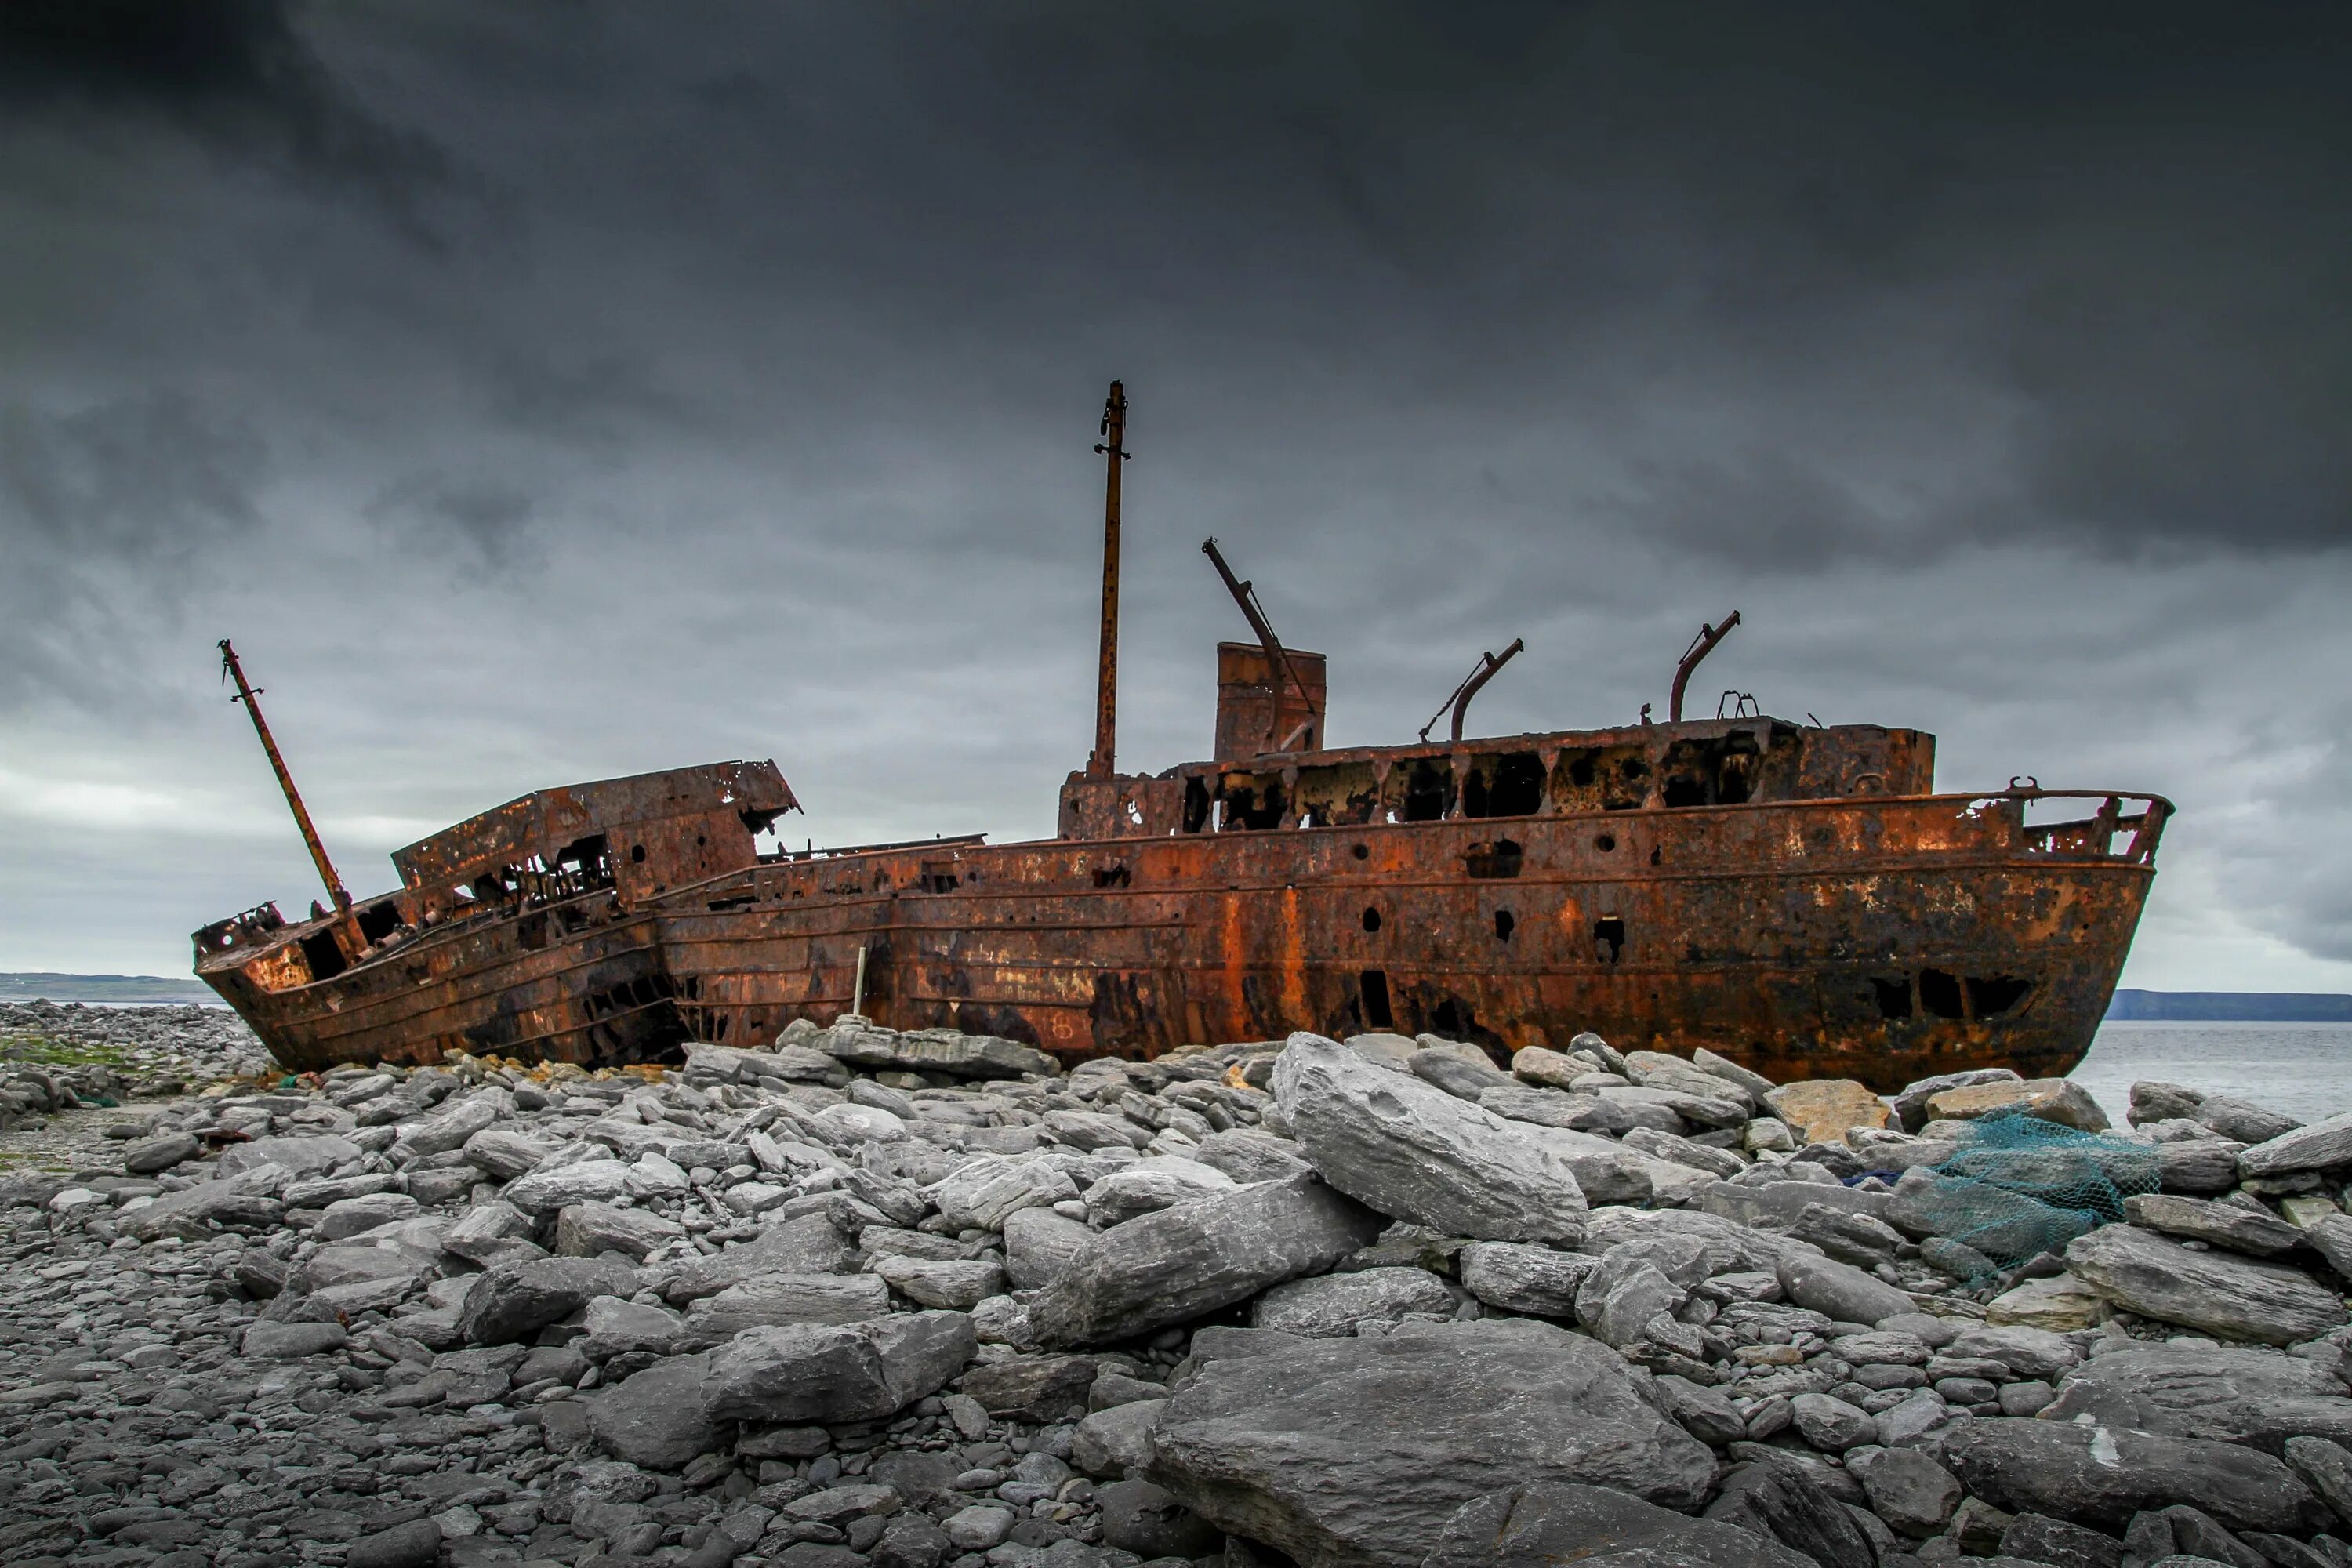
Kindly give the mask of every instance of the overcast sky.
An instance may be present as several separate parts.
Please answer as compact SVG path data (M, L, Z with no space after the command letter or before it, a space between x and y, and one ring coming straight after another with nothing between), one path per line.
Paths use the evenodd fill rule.
M1769 712L1935 731L1945 785L2154 789L2179 805L2126 984L2352 991L2352 54L2340 5L874 5L55 0L0 11L0 967L184 973L190 929L267 899L307 908L310 868L213 650L234 636L346 880L362 895L391 885L387 850L532 787L727 757L775 757L808 808L795 840L1050 833L1055 786L1090 747L1101 477L1094 425L1111 376L1131 398L1120 762L1157 770L1208 750L1214 641L1245 629L1196 547L1216 533L1289 641L1329 654L1335 743L1407 740L1485 647L1528 647L1478 701L1479 731L1630 721L1702 620L1745 616L1697 685L1753 691Z

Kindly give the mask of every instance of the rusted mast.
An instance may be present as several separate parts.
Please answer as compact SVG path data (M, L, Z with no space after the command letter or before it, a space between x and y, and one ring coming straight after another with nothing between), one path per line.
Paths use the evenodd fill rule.
M1108 456L1096 741L1085 772L1092 778L1108 778L1114 769L1120 537L1120 466L1129 455L1123 448L1124 419L1127 407L1121 381L1111 382L1099 430L1106 439L1095 446L1095 452Z
M225 673L235 680L238 694L233 700L244 703L319 873L356 950L361 944L352 915L352 900L331 861L257 701L257 693L249 685L229 639L223 638L218 645L223 656Z
M1719 626L1703 624L1700 631L1679 661L1670 696L1670 722L1678 722L1682 719L1685 690L1689 677L1698 665L1729 632L1740 623L1740 614L1736 610Z

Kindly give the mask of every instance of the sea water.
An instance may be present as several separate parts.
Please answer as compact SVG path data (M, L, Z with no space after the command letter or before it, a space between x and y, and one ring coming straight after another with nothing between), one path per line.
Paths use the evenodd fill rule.
M2242 1099L2307 1122L2352 1110L2352 1025L2332 1023L2110 1021L2101 1026L2091 1050L2070 1076L2092 1092L2115 1124L2124 1126L2131 1083L2151 1079Z

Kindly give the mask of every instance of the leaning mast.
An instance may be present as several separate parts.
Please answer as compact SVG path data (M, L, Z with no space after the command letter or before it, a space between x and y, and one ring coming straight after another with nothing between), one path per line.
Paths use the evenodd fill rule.
M257 692L249 685L229 639L219 641L225 674L234 680L238 693L232 700L244 704L335 910L346 926L352 923L352 901L331 861L257 701Z

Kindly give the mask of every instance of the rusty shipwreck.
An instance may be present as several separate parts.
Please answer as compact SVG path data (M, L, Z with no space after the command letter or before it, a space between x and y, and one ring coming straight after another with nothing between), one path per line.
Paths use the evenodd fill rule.
M1684 721L1684 684L1728 625L1705 629L1677 669L1664 722L1465 740L1467 701L1509 655L1487 657L1450 700L1450 737L1401 745L1326 748L1324 657L1281 646L1246 584L1207 548L1257 637L1219 646L1213 756L1150 774L1113 765L1123 397L1116 384L1101 426L1108 468L1101 665L1094 753L1062 786L1056 837L1000 846L971 837L764 855L755 837L798 804L772 762L730 762L535 792L395 852L398 889L358 901L342 890L227 643L221 648L331 897L295 921L268 904L195 932L195 968L289 1068L435 1060L457 1052L592 1064L673 1058L693 1040L757 1047L800 1017L825 1024L854 1009L885 1026L1003 1035L1076 1060L1308 1030L1431 1032L1504 1050L1597 1030L1621 1047L1711 1048L1779 1079L1848 1075L1886 1090L1932 1072L1998 1064L2034 1077L2064 1073L2086 1050L2116 983L2150 884L2168 802L2142 794L2011 788L1938 794L1932 736L1911 729L1798 723L1749 712Z

